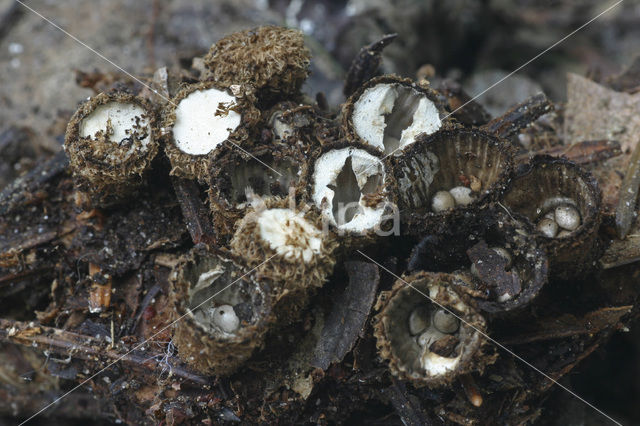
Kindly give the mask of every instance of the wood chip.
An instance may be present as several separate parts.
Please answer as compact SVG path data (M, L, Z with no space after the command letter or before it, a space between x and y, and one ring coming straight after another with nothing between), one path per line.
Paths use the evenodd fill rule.
M366 321L369 315L380 280L380 274L377 266L369 262L352 261L344 263L349 277L349 282L343 294L336 298L335 305L326 319L324 327L321 333L321 337L315 349L315 358L311 365L326 370L332 362L340 362L344 357L354 346L358 337L362 335Z

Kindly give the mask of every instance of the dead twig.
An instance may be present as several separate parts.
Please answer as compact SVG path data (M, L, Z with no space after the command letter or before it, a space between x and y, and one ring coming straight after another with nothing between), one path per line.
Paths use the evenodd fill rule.
M21 177L16 179L3 190L0 193L0 216L6 215L18 207L28 202L34 198L34 193L42 189L43 185L65 171L68 165L68 159L64 151L60 151L47 161L35 167L32 171Z
M580 165L594 163L598 163L622 154L620 143L618 141L606 140L588 140L574 143L568 146L564 145L558 145L542 149L538 151L531 153L527 151L519 154L517 158L518 162L525 162L531 157L537 155L549 155L558 157L562 156Z
M502 115L495 118L480 128L488 132L492 133L499 137L508 138L512 136L535 121L539 117L549 112L553 111L554 107L544 93L539 93L512 108Z
M376 73L382 61L381 53L397 36L396 32L392 34L384 35L381 39L362 48L352 62L346 75L343 93L348 97L353 93L365 82L373 77Z
M518 334L513 336L503 336L500 341L506 345L517 345L526 344L581 335L590 335L598 333L609 328L616 329L623 317L631 312L633 306L617 306L619 307L604 308L588 313L582 317L577 318L571 315L566 315L549 319L543 319L531 325L531 329L519 330Z
M147 370L153 370L162 367L156 360L163 359L164 354L147 351L138 351L129 353L127 349L120 345L121 349L110 349L108 342L89 336L79 334L52 327L47 327L24 322L5 319L0 319L0 341L5 341L31 347L36 347L40 346L47 347L50 352L58 353L66 357L71 357L90 361L108 363L116 360L125 363ZM170 364L171 374L202 385L206 385L210 382L207 378L196 374L179 365L175 365L166 360Z
M189 232L194 244L204 243L211 244L215 244L215 233L209 218L209 212L205 207L200 197L200 191L195 182L186 179L178 178L173 178L172 181L175 193L180 204L183 215Z

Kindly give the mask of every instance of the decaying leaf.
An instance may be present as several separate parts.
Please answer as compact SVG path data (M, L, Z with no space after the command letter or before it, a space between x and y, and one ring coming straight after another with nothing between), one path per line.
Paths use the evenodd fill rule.
M567 104L565 110L565 144L569 145L586 140L606 139L619 141L623 155L607 161L602 166L592 169L602 188L604 206L609 211L613 211L617 205L619 191L622 184L620 173L626 171L630 154L640 139L640 93L630 94L613 90L592 81L584 77L570 73L567 80Z

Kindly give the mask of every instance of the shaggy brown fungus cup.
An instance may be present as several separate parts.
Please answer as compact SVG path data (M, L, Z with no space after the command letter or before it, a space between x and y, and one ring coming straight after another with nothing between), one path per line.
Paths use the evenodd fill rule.
M158 150L155 112L153 106L143 99L125 92L98 93L80 106L71 119L67 127L64 148L70 160L70 166L79 190L88 194L93 205L106 206L120 201L140 187L144 181L142 176L149 168Z
M516 174L504 196L503 203L515 215L520 215L536 227L539 244L547 250L552 277L567 278L583 275L594 268L594 260L599 257L601 247L597 233L602 219L601 212L601 194L596 181L592 175L574 163L567 160L548 156L536 156L530 163L523 166Z
M288 101L277 103L273 108L266 112L266 121L272 133L272 138L275 142L280 141L300 145L305 152L309 153L319 145L315 137L316 126L318 121L318 115L312 106Z
M415 143L406 148L398 158L391 158L393 173L398 185L398 206L401 212L402 226L407 233L414 235L444 231L460 218L471 218L482 208L499 197L507 184L512 170L513 156L512 149L508 143L488 133L473 129L459 128L446 129L429 136L419 136Z
M252 207L238 224L230 246L235 255L243 258L250 267L255 267L257 273L268 278L274 285L274 294L277 300L276 307L279 322L287 322L295 320L311 295L315 293L316 289L323 286L328 277L332 273L335 262L334 253L337 243L333 235L325 230L319 212L304 205L296 206L294 199L269 198L254 202Z
M176 323L173 338L180 358L195 369L205 374L226 375L235 371L255 350L263 345L265 335L272 321L272 307L271 288L263 278L258 282L255 274L229 257L216 252L195 247L191 252L184 256L174 268L170 277L170 292Z
M302 31L275 26L263 26L253 29L234 33L223 38L213 45L204 59L206 65L211 71L214 80L223 86L229 87L235 84L250 84L256 88L260 98L276 99L298 94L299 90L309 73L310 53L304 44L304 37Z
M394 284L393 288L380 294L376 307L381 312L375 317L374 332L381 357L387 361L391 373L396 376L411 381L417 386L438 386L448 384L461 375L474 371L482 372L485 366L495 361L495 355L484 353L482 347L488 342L481 332L485 333L486 325L484 318L461 298L452 287L453 276L443 273L420 272L405 277ZM438 303L433 303L429 298Z
M307 158L302 147L297 144L290 144L286 142L275 141L270 145L263 145L255 147L248 151L244 151L232 146L222 147L212 158L212 162L216 165L210 169L208 179L209 187L208 192L214 226L220 241L228 241L234 233L236 222L244 216L250 206L247 197L247 193L254 194L260 197L285 197L291 191L298 192L302 176L306 172Z
M239 223L230 245L235 254L244 258L250 267L256 267L259 272L285 288L308 287L321 287L332 270L335 261L331 255L337 244L331 234L323 232L322 221L318 212L314 209L309 209L305 212L305 206L296 206L293 200L268 198L258 205L251 208ZM273 259L265 264L264 259Z
M311 203L318 208L331 229L337 232L345 246L357 245L374 239L380 235L385 235L392 221L395 208L395 182L388 170L388 164L382 160L375 150L363 144L334 143L325 145L315 153L310 162L306 184Z
M425 237L412 251L408 267L409 271L441 271L450 272L458 278L453 281L459 291L473 298L473 303L482 311L494 314L509 311L527 306L538 294L548 280L548 263L546 253L536 240L535 235L528 222L514 219L499 206L480 211L471 223L459 224L442 235Z

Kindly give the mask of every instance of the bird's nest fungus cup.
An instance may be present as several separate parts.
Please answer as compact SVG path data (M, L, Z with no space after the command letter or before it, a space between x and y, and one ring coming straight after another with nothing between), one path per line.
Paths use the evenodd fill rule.
M502 194L512 172L513 160L513 150L507 142L480 130L457 127L451 127L428 136L424 135L419 136L415 143L404 149L400 156L390 158L394 176L398 186L398 203L401 213L403 232L418 236L439 231L445 231L456 223L471 218L484 207L497 199Z
M224 375L233 373L255 350L263 345L265 335L272 321L272 305L271 288L265 279L258 280L249 270L230 258L206 249L194 248L191 252L184 256L175 267L170 277L170 292L176 321L173 339L181 359L196 370L205 374Z
M265 120L269 127L272 133L272 140L277 141L286 142L294 145L298 145L305 153L310 154L313 149L317 148L318 144L314 137L315 130L319 117L313 107L309 105L300 104L289 101L285 101L277 104L265 113Z
M330 233L324 232L320 214L314 209L307 209L303 206L296 206L292 200L269 198L252 207L238 224L237 229L230 244L232 250L246 259L250 267L256 267L257 271L285 288L308 287L321 287L332 271L335 261L332 254L338 244ZM264 261L271 258L269 262Z
M223 86L230 87L235 84L251 84L257 89L258 97L262 100L268 101L298 94L301 86L309 74L310 52L305 46L303 33L298 30L274 26L265 26L257 28L234 33L221 39L213 45L204 59L206 65L210 70L214 80Z
M419 134L432 134L441 128L446 113L442 96L429 87L419 86L411 80L388 75L371 79L344 103L342 114L344 132L349 140L365 144L386 155L399 155L401 151L413 143Z
M540 247L531 228L527 222L515 219L499 207L492 207L480 212L464 229L451 230L443 235L425 237L412 251L408 267L409 271L450 271L455 278L452 282L460 293L471 299L474 305L484 312L494 314L514 310L528 305L538 294L547 281L548 275L548 263L545 250Z
M80 106L69 122L66 131L64 148L69 158L77 188L88 194L93 204L101 206L112 205L139 188L144 181L143 174L151 168L151 163L158 151L156 124L156 114L153 106L144 99L125 92L101 93L89 99Z
M268 198L252 201L252 207L238 224L230 246L234 253L244 258L250 267L254 267L257 274L267 278L274 283L273 293L276 300L276 314L279 323L288 323L296 320L309 299L325 282L332 272L335 263L334 252L337 247L337 243L333 235L323 229L322 218L317 210L303 205L296 206L294 199Z
M485 319L470 305L466 304L454 290L451 284L453 278L450 274L418 272L396 282L391 290L380 294L376 307L380 311L375 319L374 332L381 357L388 362L390 372L397 377L411 381L417 386L428 386L432 387L448 384L461 375L474 371L482 372L485 366L495 361L495 354L491 352L484 352L483 347L487 341L483 334L486 328Z
M546 156L537 156L530 162L519 169L504 196L503 203L513 214L531 222L536 230L536 236L541 246L546 249L550 265L550 272L553 277L566 278L581 276L594 268L595 259L599 256L602 247L598 238L598 231L602 219L601 212L601 194L595 178L589 173L568 160Z
M383 235L394 218L396 186L392 175L388 172L387 163L382 160L376 150L364 144L352 143L336 143L323 146L311 159L307 180L307 192L313 205L319 209L330 228L338 234L343 245L351 247L373 241L377 235Z
M307 158L303 149L299 144L292 144L278 140L266 145L256 146L246 152L233 146L224 146L212 156L212 163L216 165L209 170L208 180L209 186L208 193L213 222L219 242L227 242L233 235L237 221L244 217L250 206L248 193L263 198L278 197L283 198L288 196L290 192L299 193L302 175L306 172Z
M227 145L247 147L252 144L256 126L260 119L260 113L254 105L255 99L251 93L252 89L245 85L236 85L226 89L213 81L184 86L167 105L164 113L163 130L166 134L165 152L171 163L172 168L171 173L178 176L206 182L209 168L215 167L210 158L223 146Z

